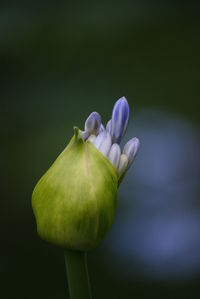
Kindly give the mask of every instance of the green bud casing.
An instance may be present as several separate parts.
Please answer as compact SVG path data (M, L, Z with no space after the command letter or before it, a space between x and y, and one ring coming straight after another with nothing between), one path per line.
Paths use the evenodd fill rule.
M83 140L78 138L77 130L68 145L45 174L41 178L34 189L32 197L32 205L37 224L38 233L41 238L60 246L68 249L86 251L95 247L105 235L111 226L113 221L117 195L118 181L117 172L111 163L88 141L84 142Z

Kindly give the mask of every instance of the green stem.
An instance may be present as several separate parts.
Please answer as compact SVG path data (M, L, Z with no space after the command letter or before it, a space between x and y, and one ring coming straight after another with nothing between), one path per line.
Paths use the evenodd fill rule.
M67 273L68 282L70 297L70 299L91 299L91 293L89 279L87 264L87 259L86 252L67 250L65 252L65 261Z

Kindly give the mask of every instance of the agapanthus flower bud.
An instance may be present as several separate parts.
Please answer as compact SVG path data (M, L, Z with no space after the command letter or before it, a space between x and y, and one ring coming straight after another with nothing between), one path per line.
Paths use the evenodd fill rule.
M132 163L136 155L139 148L139 139L135 137L133 138L126 143L123 149L123 154L125 154L127 156L128 160L128 166L129 168Z
M114 165L117 170L118 168L120 158L121 152L120 146L118 144L114 143L111 147L108 157L109 161L113 164L113 167Z
M111 125L111 135L113 143L120 143L120 142L126 131L128 125L129 117L129 106L127 101L125 97L121 97L115 104L112 112Z
M129 141L124 148L123 154L121 154L119 143L126 130L129 114L129 109L128 104L125 98L122 98L116 102L113 111L112 118L108 123L105 130L102 124L100 115L96 112L91 113L85 123L85 131L74 128L75 133L70 142L49 169L42 177L37 184L33 192L32 199L32 204L37 224L37 229L39 234L43 239L68 249L86 251L96 246L103 238L112 224L116 205L117 189L123 178L128 168L128 163L133 161L137 151L139 142L136 137Z
M100 114L96 112L92 112L87 119L85 123L85 131L89 133L90 134L97 134L101 125L101 118Z

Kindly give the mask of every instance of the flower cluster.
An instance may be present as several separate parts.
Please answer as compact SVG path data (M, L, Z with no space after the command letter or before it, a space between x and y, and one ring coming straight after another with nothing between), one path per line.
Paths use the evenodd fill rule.
M122 151L119 144L126 132L129 120L129 106L125 96L117 100L113 108L112 115L111 119L107 123L105 128L102 123L100 114L96 112L92 112L87 119L85 123L85 130L81 132L81 136L84 140L88 140L109 160L117 170L118 176L120 178L132 164L137 153L139 146L139 139L135 137L129 140L125 145Z
M97 246L104 237L110 228L113 222L117 199L117 194L118 188L127 170L133 162L139 147L139 140L135 137L128 141L121 151L120 142L126 131L129 119L129 107L126 99L122 97L114 105L111 118L105 127L103 126L100 115L96 112L92 112L86 120L84 131L78 130L80 129L74 126L74 135L68 144L51 166L39 180L34 189L32 197L32 205L37 224L37 230L41 238L64 248L72 250L85 251L89 250Z

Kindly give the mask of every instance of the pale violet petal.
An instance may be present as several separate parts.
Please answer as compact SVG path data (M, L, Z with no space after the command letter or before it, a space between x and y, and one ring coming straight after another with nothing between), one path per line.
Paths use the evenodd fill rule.
M133 138L126 143L123 149L123 154L127 154L126 155L128 158L128 166L129 168L132 163L138 151L140 142L139 143L139 139L136 137Z
M125 97L121 97L118 101L117 100L113 108L111 122L111 132L112 142L115 143L120 143L120 142L126 131L128 125L129 117L129 106L127 101Z
M94 145L98 150L100 146L103 141L106 137L107 135L107 133L108 132L104 131L100 133L96 138L94 142Z
M109 153L112 143L111 137L109 133L107 132L106 131L106 136L101 143L98 149L99 149L99 150L103 155L107 157Z
M108 158L113 165L116 169L118 168L121 152L120 146L118 144L114 143L111 147L110 151L108 155Z
M85 123L85 131L86 131L90 134L97 134L99 130L101 123L101 118L100 114L96 112L92 112L87 119Z

